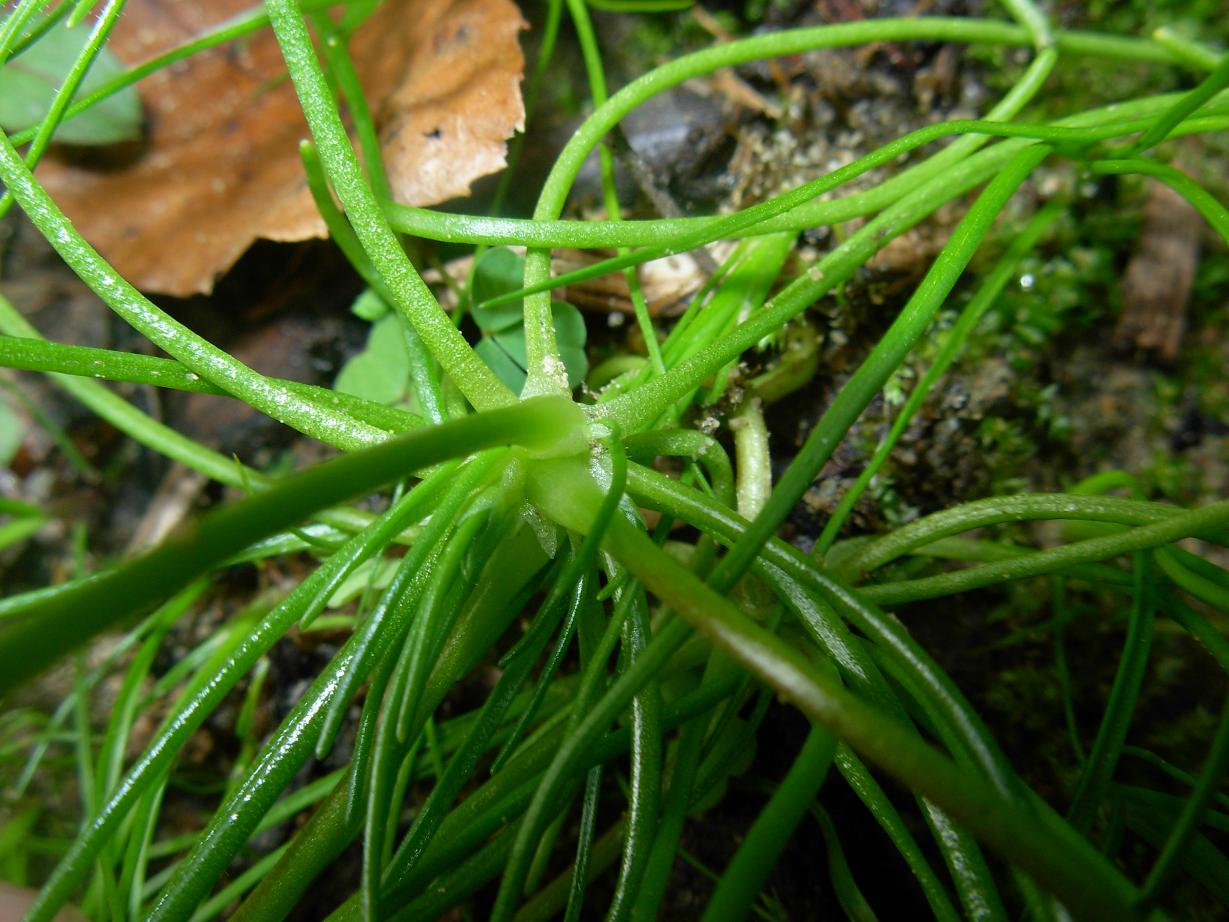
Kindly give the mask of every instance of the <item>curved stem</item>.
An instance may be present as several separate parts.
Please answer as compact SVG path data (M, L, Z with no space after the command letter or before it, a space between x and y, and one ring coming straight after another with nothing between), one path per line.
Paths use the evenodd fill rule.
M992 137L1033 139L1080 145L1119 137L1149 128L1156 119L1120 117L1113 124L1089 129L1066 128L1059 124L996 123L983 120L954 120L920 128L832 172L756 205L725 215L624 220L531 219L450 213L387 202L383 206L392 227L402 233L442 242L560 248L595 248L640 247L625 256L603 260L591 267L551 279L550 286L566 284L691 249L716 240L783 232L795 232L817 226L828 226L875 213L887 204L872 189L830 200L813 201L818 196L875 167L950 135L983 134ZM1188 119L1171 130L1169 137L1225 129L1224 116L1209 114ZM547 289L543 282L486 302L492 305ZM1132 110L1142 104L1155 108L1156 101L1176 98L1174 94L1122 104ZM1224 106L1222 101L1202 111L1213 113Z
M35 134L25 155L25 163L32 170L36 167L51 141L55 131L61 122L68 106L95 59L107 40L125 5L125 0L110 0L92 30L87 40L66 74ZM0 198L0 218L4 217L10 209L14 200L11 193L6 190Z
M777 787L747 833L709 900L702 922L736 922L746 917L779 856L818 793L836 753L837 741L823 727L813 726L785 777Z
M637 245L640 249L535 283L486 301L487 306L522 299L529 295L572 284L724 239L781 232L795 233L808 228L831 225L877 212L887 204L877 188L829 201L814 201L815 197L927 143L949 135L984 134L988 136L1052 141L1074 150L1091 143L1145 130L1155 124L1155 117L1132 117L1132 113L1158 111L1178 96L1174 93L1087 112L1051 126L958 120L920 128L828 174L778 196L730 215L619 221L536 220L448 214L389 203L384 205L396 229L433 240L482 244L517 244L532 247L614 247ZM1174 127L1169 136L1224 130L1229 123L1223 115L1212 114L1189 119ZM1111 118L1108 125L1078 128L1073 125ZM1219 97L1205 112L1222 111L1227 100ZM913 185L902 185L900 198Z
M1027 29L1002 23L938 17L896 19L886 18L786 31L732 41L677 58L632 81L582 123L562 151L546 181L534 216L536 220L558 218L573 180L588 154L621 119L645 100L696 76L760 59L792 55L815 50L889 41L928 41L1017 45L1032 44L1035 38ZM1177 62L1176 56L1158 44L1137 41L1133 43L1115 42L1115 48L1156 61ZM1059 32L1055 48L1083 54L1097 47L1102 53L1111 50L1108 44L1089 42L1085 36ZM1004 101L1008 108L1017 110L1030 94L1033 77L1025 82L1018 95ZM918 183L922 177L915 174L899 186ZM885 203L891 201L896 189L883 193ZM939 164L930 175L934 175L951 164Z
M1051 203L1033 217L1011 244L1006 254L997 263L953 326L933 362L912 390L889 430L854 484L845 493L816 542L815 553L820 556L828 551L857 500L878 472L935 383L956 359L981 318L1002 292L1021 259L1028 253L1059 214L1057 203Z
M707 473L714 494L724 505L732 507L736 501L736 495L733 468L725 450L716 439L697 430L685 429L660 429L636 434L628 438L626 444L628 452L632 454L643 453L658 456L682 457L702 463Z
M586 156L621 118L647 99L686 80L723 67L758 59L818 49L888 40L905 40L943 35L941 40L954 41L968 40L959 28L968 22L935 19L875 20L784 32L726 43L668 62L631 83L608 101L597 100L600 107L579 127L556 160L546 180L534 213L535 221L559 218L569 191ZM907 190L944 172L984 143L985 138L963 137L925 163L881 184L871 193L885 205ZM990 112L990 120L1011 118L1033 96L1057 61L1057 49L1045 46L1005 98ZM551 354L544 347L554 345L548 300L534 297L525 299L527 343L538 341L537 351L530 347L530 361ZM528 288L544 282L550 275L549 253L535 249L526 254L525 283ZM1049 42L1049 32L1030 20L1028 31L1032 40ZM1029 5L1013 0L1012 8L1027 10ZM526 393L538 393L542 389L537 385Z
M1229 501L1221 501L1116 534L1084 540L973 568L905 581L861 587L858 592L862 598L887 607L956 593L1013 580L1056 572L1075 565L1106 560L1130 553L1161 547L1183 538L1220 532L1229 522Z
M525 334L527 366L527 378L523 393L528 396L543 393L567 393L570 389L565 375L560 374L562 366L556 341L550 295L545 293L526 296L523 302L523 323ZM607 101L606 83L596 39L584 0L565 0L579 43L593 105L600 106ZM601 143L598 153L602 187L610 219L616 221L620 218L613 180L613 163L609 147ZM531 247L526 253L525 283L529 283L532 277L550 275L550 252Z
M1163 522L1184 514L1185 510L1164 504L1125 498L1076 494L1028 494L1015 496L994 497L968 502L916 520L872 541L855 552L841 565L842 572L861 575L869 573L910 552L940 539L978 528L1005 523L1042 520L1071 520L1110 523L1135 526ZM1198 533L1198 537L1220 543L1229 542L1229 534L1213 526Z
M82 237L34 177L7 137L0 131L0 178L32 221L70 267L105 303L128 323L191 370L269 416L318 439L349 449L377 444L387 437L382 431L334 412L314 401L308 401L264 377L188 329L153 304L121 277Z
M582 438L579 409L567 398L544 398L420 430L369 449L344 456L278 482L265 491L204 517L189 530L152 551L81 586L11 617L0 631L0 650L9 666L0 677L0 697L71 649L123 618L167 596L232 555L234 550L299 522L306 516L437 462L495 446L518 443L548 449Z
M1093 173L1104 175L1115 175L1136 173L1153 177L1164 182L1189 201L1201 214L1225 241L1229 244L1229 209L1178 169L1167 164L1145 159L1095 160L1089 166ZM1225 59L1229 63L1229 54Z
M346 577L402 529L421 509L431 489L412 491L361 534L354 536L260 621L234 653L210 676L207 684L197 692L186 697L118 785L115 793L76 839L51 876L27 916L28 922L45 922L52 919L93 867L94 859L151 784L168 769L178 750L239 681L288 629L316 606L322 606Z
M244 470L234 460L203 446L144 413L96 381L53 372L52 377L62 388L103 419L139 443L218 482L237 487L244 487ZM0 331L11 336L42 341L39 332L0 294ZM258 471L247 471L247 478L254 483L263 482L265 478Z
M1077 785L1068 814L1068 820L1076 830L1086 834L1095 813L1105 798L1135 709L1146 669L1153 636L1155 612L1155 589L1150 556L1137 553L1134 560L1133 598L1124 648L1096 738Z
M429 350L475 408L482 410L507 405L516 398L480 359L452 323L414 269L383 214L360 165L343 126L337 104L329 91L296 0L266 0L265 6L327 174L367 254L394 299L394 306L407 317Z
M72 345L27 337L0 335L0 367L65 374L154 386L189 392L231 397L235 396L204 379L175 360L98 348ZM304 398L325 406L331 405L356 419L391 433L402 433L426 424L424 420L412 413L338 391L286 379L267 377L266 379Z
M1046 146L1036 146L1020 152L996 175L960 223L931 268L893 324L830 405L779 481L775 490L742 537L719 563L716 571L741 574L805 492L852 425L924 331L973 256L990 225L1019 185L1050 152Z
M1038 820L1009 801L981 778L955 765L895 720L851 694L836 681L817 671L798 651L745 616L729 600L674 561L631 525L616 519L606 539L607 549L627 566L645 586L744 667L819 724L973 830L982 839L1058 896L1073 913L1099 918L1133 918L1137 891L1108 861L1066 825ZM579 484L557 481L559 490L549 507L552 514L562 514L583 528L584 488ZM526 820L519 833L532 836L534 827ZM658 637L678 632L673 623ZM565 503L563 497L574 490L580 492ZM511 896L501 887L501 898Z

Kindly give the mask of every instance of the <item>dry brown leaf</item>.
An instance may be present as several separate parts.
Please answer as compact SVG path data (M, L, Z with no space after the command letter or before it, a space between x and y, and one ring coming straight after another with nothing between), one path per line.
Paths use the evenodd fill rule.
M309 134L271 31L265 30L247 39L208 51L155 74L138 85L147 119L147 142L123 166L102 166L47 158L37 174L81 232L119 272L140 288L181 296L209 292L217 278L258 238L286 241L325 236L325 228L312 203L298 155L298 142ZM394 199L405 204L426 205L467 194L473 180L503 167L508 136L523 127L524 111L519 87L524 65L517 34L526 26L512 0L387 0L354 36L350 49L378 126ZM110 43L115 54L127 64L139 63L251 7L253 0L214 0L208 3L130 0Z

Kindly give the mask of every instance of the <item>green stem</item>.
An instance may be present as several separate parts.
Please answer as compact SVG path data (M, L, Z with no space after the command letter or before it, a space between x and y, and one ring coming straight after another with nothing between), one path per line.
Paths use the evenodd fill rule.
M216 481L235 487L244 487L242 468L234 460L207 448L153 419L95 381L67 375L53 373L52 378L66 391L103 419L139 443ZM41 338L39 332L0 294L0 333L27 339ZM266 478L257 471L249 471L247 477L254 483L263 483Z
M1225 241L1229 244L1229 209L1178 169L1167 164L1145 159L1095 160L1089 166L1093 173L1103 175L1115 175L1136 173L1160 179L1189 201L1201 214ZM1229 53L1225 60L1229 64Z
M575 586L580 594L575 604L583 604L582 580L597 556L601 536L613 516L623 491L625 472L616 466L612 485L600 507L593 532L586 537L581 547L560 573L525 639L527 646L505 664L505 670L496 688L483 705L476 725L417 815L398 852L396 862L398 876L408 873L427 849L444 815L444 810L472 775L491 735L502 720L511 699L529 674L547 640L550 632L563 614L568 595ZM519 722L511 738L515 739L521 727ZM534 708L532 703L525 713L530 714Z
M448 625L440 623L439 611L447 606L442 588L457 584L462 558L471 551L475 535L489 520L485 514L472 512L458 525L432 567L433 592L429 592L430 600L422 602L405 644L381 638L381 648L375 654L394 671L386 692L378 695L369 689L366 706L380 712L370 755L370 769L367 774L359 903L364 922L380 917L378 893L386 849L401 813L402 802L394 797L396 770L421 732L416 727L400 734L396 711L414 711L428 667L423 634L446 634ZM457 519L460 505L449 509L442 506L432 511L432 518ZM443 538L424 536L423 545L428 548L441 546ZM334 701L348 703L351 689L341 688ZM362 627L367 631L381 613L377 609ZM459 499L467 502L474 479ZM437 780L445 773L437 771Z
M619 121L647 99L692 78L720 69L766 58L786 56L821 49L891 41L927 41L1019 45L1032 44L1034 37L1027 29L1002 23L938 17L896 19L884 18L773 33L727 42L672 60L628 84L589 117L574 134L552 167L534 216L536 220L557 218L572 182L586 156ZM1120 55L1136 60L1177 63L1175 55L1150 41L1115 39L1106 42L1105 37L1074 33L1058 33L1055 47L1064 52ZM1034 88L1029 80L1009 105L1018 107ZM951 164L941 163L932 169L931 177ZM884 194L884 202L891 202L894 191ZM915 174L907 182L918 183L922 177Z
M561 744L563 726L559 726L524 746L507 766L459 804L441 823L439 834L411 873L394 877L383 892L384 898L403 904L415 893L421 893L431 880L525 808L538 785L538 778ZM295 842L306 862L261 885L274 885L253 895L262 897L260 910L242 918L253 919L284 915L307 886L342 849L357 830L345 828L342 822L342 798L330 797L309 823L308 834ZM663 730L668 730L711 710L733 693L731 681L707 684L681 697L663 710ZM579 753L581 771L612 760L628 750L631 737L625 727L603 737L594 746ZM330 919L351 921L357 917L357 899L353 897Z
M946 889L924 854L905 821L886 793L863 763L846 746L842 745L837 748L836 764L844 779L882 828L910 869L917 880L936 919L940 922L956 922L960 918L949 897ZM943 831L953 836L962 835L949 821ZM953 875L958 881L964 868L956 867ZM988 915L988 910L980 915Z
M720 343L688 358L662 376L638 388L637 394L624 396L598 406L594 412L614 416L626 432L644 428L714 372L853 275L874 252L933 212L940 204L966 192L1003 170L1004 164L1028 146L1028 141L1010 140L966 158L960 169L942 173L916 187L843 243L749 319L727 334ZM1155 116L1174 100L1172 96L1133 101L1113 107L1086 112L1061 121L1060 127L1087 127L1129 119Z
M820 826L827 854L828 871L833 890L848 919L852 922L877 922L877 917L869 903L859 888L845 857L840 835L828 814L819 804L811 804L810 812Z
M390 600L378 634L354 632L274 734L244 779L218 810L160 894L150 920L180 919L187 908L195 905L224 872L272 803L327 737L329 714L349 696L351 690L370 673L378 655L400 648L415 611L414 605L404 606L391 596L419 597L434 575L430 561L443 534L451 530L452 518L470 498L470 490L485 473L492 457L505 452L493 451L474 459L458 476L447 479L447 487L428 523L436 531L410 550L417 560L405 568L414 571L407 586L390 586L385 594ZM438 668L450 685L470 663L450 649ZM526 559L523 547L509 541L500 552L513 552ZM438 701L437 697L424 711L428 715ZM396 660L391 655L384 659L391 666ZM536 568L526 567L527 576Z
M125 0L110 0L92 30L86 42L72 64L55 94L49 109L40 123L25 156L25 163L32 170L36 167L51 141L54 133L64 117L65 111L98 54L102 49L124 8ZM0 198L0 219L7 214L14 201L12 194L6 190Z
M1078 832L1086 833L1096 811L1104 801L1137 703L1146 668L1153 635L1155 612L1155 591L1150 556L1140 553L1134 559L1133 599L1124 648L1095 741L1076 788L1067 819Z
M483 410L513 403L515 397L480 359L448 318L411 264L383 214L360 165L341 120L337 104L329 90L296 0L266 0L265 5L328 177L372 263L393 298L393 305L409 320L429 350L475 408Z
M555 162L545 182L533 216L535 220L553 220L561 215L566 198L585 158L622 117L649 98L692 77L755 59L798 53L807 50L887 40L906 40L926 36L926 25L954 25L961 20L932 20L882 20L834 25L735 41L678 58L649 72L606 101L578 128ZM547 393L557 389L555 368L542 364L555 353L554 334L548 297L533 295L524 300L527 353L531 368L526 394ZM1035 60L1023 78L991 116L1010 117L1029 99L1053 66L1057 52L1049 48ZM932 176L951 166L983 142L975 138L964 138L925 164ZM549 252L532 248L527 254L524 280L527 287L542 283L550 276ZM915 175L896 177L875 190L888 202L901 189L922 179L916 170ZM582 40L586 39L583 15L578 23ZM545 370L536 378L533 373L539 366ZM588 53L585 62L590 63L595 55ZM953 34L945 40L962 40ZM891 34L902 25L901 35Z
M7 137L0 131L0 178L31 220L69 266L105 303L128 323L192 371L269 416L315 438L349 449L379 444L387 435L374 427L350 419L312 401L308 401L263 376L200 337L150 302L112 268L82 237L32 174Z
M833 225L875 213L890 203L873 189L822 202L814 199L877 166L892 162L904 154L949 136L970 134L1060 142L1074 147L1146 130L1156 119L1118 117L1109 125L1083 129L1067 128L1060 124L997 123L984 120L953 120L917 129L836 170L775 197L729 215L626 220L524 219L448 213L387 202L383 206L393 228L403 233L442 242L539 247L605 248L641 247L625 256L604 260L587 269L551 279L550 286L566 284L691 249L716 240L783 232L794 233L812 227ZM1172 129L1169 137L1224 129L1224 116L1214 114L1188 119ZM545 282L484 302L490 306L547 289ZM1175 98L1174 94L1122 104L1132 109Z
M999 524L1043 520L1068 520L1111 523L1134 526L1164 522L1186 513L1182 509L1164 504L1124 498L1075 494L1029 494L1025 495L994 497L965 503L914 521L860 548L841 564L842 572L859 575L867 574L904 555L938 540L967 531ZM1223 544L1229 541L1229 534L1215 526L1199 532L1198 537Z
M805 185L731 215L631 221L526 220L440 213L386 202L385 207L396 229L432 240L486 244L515 244L533 247L618 247L636 244L642 248L526 287L486 301L487 306L507 302L706 245L713 240L779 232L795 233L811 227L832 225L876 212L911 189L925 177L912 175L912 182L901 184L895 196L886 200L877 187L830 201L812 201L815 197L923 145L949 135L982 134L989 136L1053 141L1073 152L1091 143L1145 130L1155 124L1155 117L1129 117L1131 113L1159 110L1176 95L1131 101L1116 108L1089 111L1055 125L1008 124L979 120L958 120L921 128ZM1189 119L1174 128L1169 136L1223 130L1228 123L1222 114ZM1097 119L1112 119L1109 124L1096 127L1069 127ZM924 175L940 178L925 162L915 169L926 167ZM1213 108L1222 109L1226 101L1220 97Z
M782 851L818 793L836 753L837 741L828 731L818 726L813 726L791 767L747 833L713 893L703 916L703 922L735 922L746 917Z
M798 651L748 618L723 596L672 560L639 531L618 519L607 534L606 547L652 592L760 680L800 708L807 716L970 828L980 838L1059 897L1071 912L1093 918L1133 918L1137 891L1104 858L1068 827L1042 822L1015 806L979 777L959 767L918 738L907 727L851 694L834 680L817 671ZM556 478L557 492L547 505L550 514L564 516L573 527L584 528L584 509L590 505L583 485ZM526 821L520 833L533 829Z
M1060 571L1070 566L1105 560L1139 551L1154 549L1187 537L1218 532L1229 523L1229 501L1221 501L1117 534L1085 540L974 568L911 580L862 587L858 591L861 598L889 607L929 598L939 597L999 583Z
M523 312L527 365L527 378L523 391L525 396L554 393L566 394L570 391L557 346L550 296L544 292L524 297ZM583 0L565 0L576 31L593 103L599 107L606 102L606 84L595 36ZM602 189L610 220L618 221L620 216L617 198L614 193L613 164L609 147L604 143L599 143L598 150ZM524 280L526 285L550 275L550 252L532 247L526 253Z
M1130 149L1130 154L1137 155L1155 145L1165 138L1172 127L1180 122L1223 89L1229 85L1229 53L1222 55L1216 66L1200 84L1186 94L1158 119L1155 125L1146 132Z
M608 913L611 922L629 918L652 852L662 798L663 755L660 683L651 679L633 699L631 709L632 738L630 791L622 862ZM643 654L650 638L648 605L642 588L633 582L627 591L635 595L624 625L624 645L628 669Z
M687 429L658 429L630 436L625 444L630 455L646 454L652 457L663 456L681 457L704 464L714 496L725 505L733 507L736 501L736 493L733 469L729 457L720 443L716 439L697 430Z
M1229 697L1223 704L1206 761L1195 785L1152 868L1144 885L1139 904L1142 911L1150 909L1163 894L1164 889L1199 829L1208 808L1229 769Z
M779 481L774 492L742 537L717 566L720 573L741 574L802 496L862 411L874 398L931 321L964 270L994 220L1012 194L1050 151L1042 145L1021 152L997 174L967 213L901 313L833 401Z
M969 40L959 34L960 25L969 21L936 19L878 20L841 24L734 41L673 60L640 77L603 104L578 128L553 165L533 214L536 221L559 218L566 198L586 156L623 116L647 99L687 79L750 60L875 41L936 37L948 27L955 27L939 40L956 41ZM886 204L925 179L940 175L985 142L981 139L967 136L921 165L879 185L873 192ZM1048 46L1037 56L1023 76L990 115L990 120L1010 118L1037 92L1057 60L1057 50ZM527 349L531 360L552 354L553 336L548 299L525 299ZM526 258L525 281L527 287L544 282L550 275L549 253L532 249ZM1044 29L1029 27L1030 39L1049 38ZM926 34L933 25L936 35Z
M811 592L882 649L926 691L983 772L1006 797L1018 797L1022 786L971 706L951 680L898 622L863 599L864 589L855 592L837 578L819 568L811 558L774 537L763 548L762 559L783 572ZM629 466L629 489L637 499L653 508L659 508L729 545L735 543L748 526L740 517L663 476L637 465ZM837 646L825 644L846 675L873 675L866 667L855 667L832 652ZM880 709L890 705L890 700L874 697Z
M644 383L633 392L596 406L594 413L613 418L628 432L649 426L717 370L733 360L848 279L881 247L925 218L947 197L968 191L995 174L1012 154L1011 140L969 158L966 168L956 176L934 179L910 193L867 224L774 297L759 310L711 344L674 365L664 374Z
M165 597L229 557L235 549L290 526L315 512L432 464L510 442L548 451L564 446L575 451L577 438L583 438L579 409L568 399L546 398L414 432L361 452L352 453L280 481L264 492L206 516L184 534L81 587L40 604L8 620L0 634L0 650L11 665L0 678L0 697L60 656L129 615Z
M1168 49L1194 70L1213 71L1221 59L1221 53L1205 44L1179 33L1169 26L1162 26L1154 31L1151 36L1154 41Z
M234 396L174 360L97 348L59 343L27 337L0 335L0 367L4 367L148 385L189 392L230 397ZM426 424L420 417L401 409L380 404L337 391L290 380L270 377L266 379L302 397L325 406L332 405L356 419L393 434L402 433Z
M967 340L984 314L995 302L1009 281L1017 266L1059 214L1058 203L1051 203L1033 217L1011 244L1006 254L997 263L953 326L933 362L911 392L892 425L855 483L844 495L816 542L815 553L821 556L828 551L857 500L878 472L933 386L960 354Z
M32 16L44 5L40 0L19 0L0 25L0 64L7 62L16 44L15 39L22 32ZM63 10L54 10L52 16L62 15Z
M123 89L134 85L146 77L170 65L200 52L254 33L268 25L268 18L261 9L257 9L238 14L203 33L115 76L85 96L72 102L60 121L69 120ZM301 8L305 11L319 10L344 4L348 0L301 0ZM11 135L12 144L19 146L28 143L34 138L39 126L32 126ZM4 36L9 34L10 25L17 27L17 16L11 13L4 26ZM25 6L36 9L40 3L36 2ZM0 39L0 48L7 44ZM0 60L7 55L0 54Z
M126 775L111 798L76 839L51 876L28 914L28 922L46 922L54 917L92 867L96 856L117 830L142 795L163 776L182 745L258 660L291 626L327 600L346 577L402 529L415 514L422 514L424 502L432 492L424 485L411 493L362 533L349 540L243 638L243 644L208 674L208 682L196 690L191 689Z
M978 768L1008 798L1025 805L1024 790L986 730L957 689L897 623L864 606L851 606L838 585L824 577L804 555L773 538L764 550L757 572L805 625L826 656L836 662L849 688L890 715L904 719L905 712L865 648L840 619L835 607L869 637L892 651L898 662L932 696L950 729L948 734L958 737ZM937 808L923 799L922 805L967 911L977 918L1002 918L1004 914L993 880L974 841ZM698 503L698 495L642 468L631 469L635 495L652 507L673 514L729 545L746 525L734 513L710 502ZM656 489L670 484L667 491Z
M821 576L801 554L773 539L765 549L765 554L772 562L831 598L860 629L885 646L927 688L981 768L1004 796L1028 805L1018 781L959 692L907 635L891 620L849 598L843 587ZM734 513L708 501L700 502L688 491L666 478L635 466L629 470L637 496L653 496L648 504L665 510L730 544L743 527ZM645 678L627 675L615 684L551 766L551 774L563 777L587 739L599 732L634 692L636 682ZM988 878L969 874L969 861L978 860L975 848L949 841L944 853L960 868L961 896L974 900L970 905L991 907L998 899ZM856 652L843 648L836 625L819 627L819 639L859 688L864 684L872 700L881 701L872 675L857 662ZM544 793L535 800L520 834L531 839L550 798ZM654 642L664 656L687 636L672 622ZM568 481L562 472L547 479L552 483ZM569 519L573 528L580 528L579 519ZM879 706L892 705L890 695ZM785 594L794 599L798 594L791 590ZM550 494L540 500L549 506ZM560 506L554 514L565 514ZM657 500L670 497L663 505ZM543 791L551 790L544 781Z
M596 872L597 868L593 866L593 839L601 787L602 767L598 766L589 770L585 783L576 855L571 871L564 922L579 922L591 868ZM518 916L529 910L527 905ZM614 861L613 848L609 861Z

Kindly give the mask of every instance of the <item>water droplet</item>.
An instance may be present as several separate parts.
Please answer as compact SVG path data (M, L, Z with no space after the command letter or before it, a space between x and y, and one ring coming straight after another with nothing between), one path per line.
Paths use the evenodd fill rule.
M1021 288L1026 291L1030 291L1035 287L1036 279L1032 273L1025 273L1020 277L1019 282Z

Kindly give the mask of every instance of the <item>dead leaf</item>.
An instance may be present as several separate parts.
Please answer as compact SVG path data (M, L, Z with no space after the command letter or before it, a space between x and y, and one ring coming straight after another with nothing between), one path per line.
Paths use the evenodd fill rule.
M146 113L147 141L121 166L76 161L70 151L45 160L37 174L75 225L118 271L140 288L181 296L209 292L216 281L258 237L285 242L326 235L308 192L298 154L298 142L309 134L273 35L265 30L247 38L197 55L152 75L138 86ZM512 0L387 0L355 34L350 49L379 129L392 192L398 202L422 206L467 194L473 180L503 168L508 136L523 127L524 111L519 88L524 63L517 36L525 24ZM171 0L129 0L109 46L125 64L137 64L251 7L251 0L178 3Z

